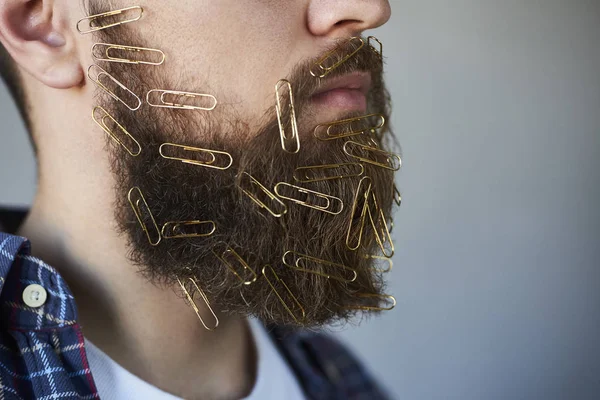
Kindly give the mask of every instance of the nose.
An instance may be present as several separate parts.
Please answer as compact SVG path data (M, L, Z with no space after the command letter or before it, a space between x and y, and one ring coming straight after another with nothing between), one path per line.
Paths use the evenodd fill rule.
M391 18L391 7L388 0L311 0L308 11L308 27L312 34L316 36L329 36L337 38L360 35L363 31L376 28L386 23Z

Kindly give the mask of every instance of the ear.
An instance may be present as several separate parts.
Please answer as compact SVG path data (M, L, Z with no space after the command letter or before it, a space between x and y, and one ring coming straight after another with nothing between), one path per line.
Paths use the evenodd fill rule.
M71 88L78 85L84 80L84 73L78 56L74 33L70 28L70 23L68 17L67 1L45 0L0 0L0 41L19 66L45 85L59 89Z

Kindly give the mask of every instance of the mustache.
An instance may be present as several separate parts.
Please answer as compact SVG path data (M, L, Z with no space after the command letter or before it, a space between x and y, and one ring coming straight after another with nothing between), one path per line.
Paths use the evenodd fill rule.
M363 37L354 37L354 38L342 40L313 58L300 63L294 67L287 79L291 84L295 95L296 104L300 107L304 107L320 90L332 80L358 72L370 73L373 82L370 92L381 91L384 61L380 52L369 44L369 40ZM327 74L323 77L319 76L320 71Z

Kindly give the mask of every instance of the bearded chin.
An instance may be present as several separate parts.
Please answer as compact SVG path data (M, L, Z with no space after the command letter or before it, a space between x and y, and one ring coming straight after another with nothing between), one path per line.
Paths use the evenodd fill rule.
M249 123L222 109L215 112L159 109L145 106L133 113L102 94L97 101L141 144L142 152L134 158L107 137L116 184L116 219L122 235L128 242L131 260L148 279L158 285L177 286L178 281L195 279L213 309L232 314L254 316L268 323L314 326L348 319L361 310L377 308L384 286L381 272L373 264L373 257L379 252L372 225L365 223L362 245L358 250L349 250L346 240L350 225L359 223L352 209L358 187L363 177L369 177L382 214L389 220L393 200L393 172L370 164L363 164L364 172L361 176L298 184L293 178L297 167L357 162L342 151L345 140L318 141L312 134L314 126L300 126L301 151L296 154L287 153L282 148L275 107L267 111L264 125L255 131L248 130ZM277 217L259 205L243 190L250 176L272 192L278 183L284 182L338 198L343 204L343 210L335 215L322 210L287 201L285 214ZM140 96L155 88L175 88L165 74L139 66L128 66L112 63L104 68ZM161 157L161 147L165 142L227 153L233 160L232 167L222 170ZM202 221L215 231L200 237L168 238L163 235L159 245L152 245L140 222L152 230L170 222L179 223L183 221ZM387 116L387 97L379 70L373 73L375 84L370 97L371 111ZM298 90L297 109L299 117L307 113L308 97L305 80L311 79L301 66L290 78ZM154 219L139 220L130 201L128 194L134 186L140 190ZM375 139L383 149L386 141L363 133L349 139L371 145ZM293 261L300 254L330 263L315 262L310 259ZM286 252L292 261L286 264L283 258ZM250 184L250 189L261 192L256 184ZM181 312L191 312L183 306Z

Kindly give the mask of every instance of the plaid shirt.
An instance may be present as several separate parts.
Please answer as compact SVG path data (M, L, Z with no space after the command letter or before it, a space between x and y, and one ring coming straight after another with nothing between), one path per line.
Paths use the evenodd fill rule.
M0 400L9 399L95 399L99 398L86 355L82 330L77 321L77 310L74 298L66 283L57 271L40 260L30 256L30 242L23 238L0 233L0 299L2 316L0 330ZM308 398L317 400L342 399L378 400L387 398L353 356L337 342L323 334L272 327L270 333L279 349L295 373ZM45 303L37 308L28 307L23 300L23 289L32 284L38 284L45 288L47 295Z

